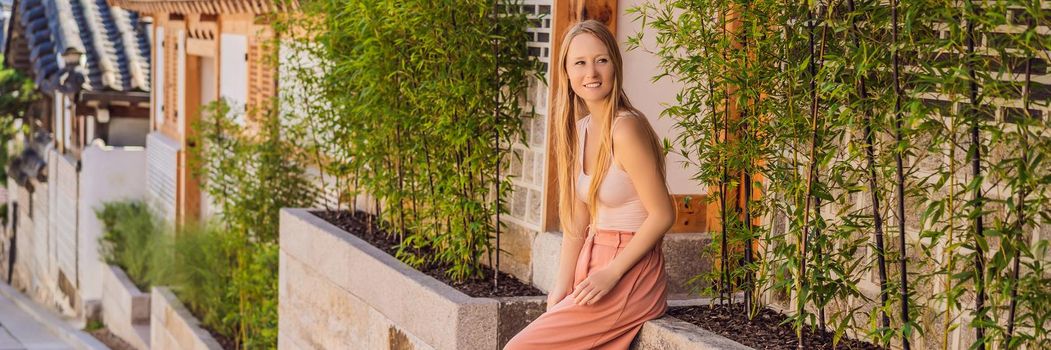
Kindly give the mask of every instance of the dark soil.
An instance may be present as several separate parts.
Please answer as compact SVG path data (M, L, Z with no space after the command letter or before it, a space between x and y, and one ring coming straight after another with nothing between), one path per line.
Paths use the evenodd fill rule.
M788 318L781 314L769 309L762 309L754 319L748 320L740 304L731 304L727 305L699 306L670 308L667 314L718 334L744 345L758 349L797 350L798 338L790 323L781 324ZM873 344L843 337L836 346L832 345L833 333L813 330L808 327L803 330L806 349L823 350L827 349L876 350L881 349Z
M134 350L135 348L122 339L111 332L106 327L88 331L89 335L90 334L112 350Z
M456 282L447 276L446 272L452 267L448 264L429 263L415 268L420 271L472 297L501 297L524 296L540 296L545 294L531 285L523 283L511 275L503 272L499 272L499 289L493 290L493 272L491 268L483 269L483 277L471 279L461 282ZM375 216L360 211L354 212L344 211L314 211L313 214L362 239L392 256L396 256L398 243L398 238L379 229L375 223ZM427 250L420 250L419 256L433 256L434 252Z

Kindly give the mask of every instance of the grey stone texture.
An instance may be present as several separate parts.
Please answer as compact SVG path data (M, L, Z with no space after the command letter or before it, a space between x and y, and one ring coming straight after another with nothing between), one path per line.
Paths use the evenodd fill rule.
M646 323L629 349L638 350L658 349L665 350L750 350L751 348L681 320L671 317L664 317Z
M110 265L103 269L103 283L102 314L103 322L110 331L137 349L150 349L150 294L143 293L133 284L123 270L118 267Z
M162 287L153 287L150 299L151 308L150 317L150 344L152 349L157 350L222 350L221 346L207 331L200 327L199 321L188 311L168 288Z
M351 345L365 349L403 348L408 349L497 349L501 338L517 330L531 319L542 303L542 297L500 300L470 297L408 266L362 240L334 226L303 209L283 209L281 215L281 241L279 295L279 348L327 348ZM501 327L507 330L501 335Z

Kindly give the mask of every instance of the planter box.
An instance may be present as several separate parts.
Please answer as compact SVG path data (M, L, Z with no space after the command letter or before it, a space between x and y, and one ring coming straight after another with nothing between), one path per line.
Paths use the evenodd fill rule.
M150 344L150 295L142 292L133 284L123 270L116 266L107 265L103 270L102 291L102 313L103 321L111 332L124 340L137 349L148 349Z
M497 349L544 310L545 297L493 298L476 298L468 296L451 287L406 265L381 250L310 213L305 209L282 209L280 221L279 323L279 348L424 349Z
M674 350L754 350L754 349L731 340L687 322L669 316L647 322L643 327L635 340L630 348L634 350L651 349Z
M223 349L220 345L207 331L200 327L198 321L181 303L170 290L164 287L154 287L151 294L150 333L150 344L154 350L203 350L207 349L218 350Z

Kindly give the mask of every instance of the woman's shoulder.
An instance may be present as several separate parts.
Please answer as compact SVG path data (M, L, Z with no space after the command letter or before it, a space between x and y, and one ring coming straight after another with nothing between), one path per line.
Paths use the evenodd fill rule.
M620 111L613 122L612 135L615 142L619 138L633 137L645 131L643 128L648 127L648 123L644 121L646 117L642 113L637 111L624 110Z
M622 116L618 116L612 131L612 137L614 152L614 159L619 163L623 161L626 156L634 159L636 153L645 152L651 148L649 144L651 136L648 130L649 124L644 120L645 116L637 113L629 113Z

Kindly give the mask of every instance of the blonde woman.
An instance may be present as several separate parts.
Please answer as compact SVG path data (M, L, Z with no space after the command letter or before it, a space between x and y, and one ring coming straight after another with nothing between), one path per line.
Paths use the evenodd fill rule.
M547 299L547 311L506 344L505 350L532 349L627 349L644 322L661 316L666 310L666 280L661 242L675 219L675 210L666 186L664 155L657 137L645 116L631 105L623 89L623 61L614 36L602 23L589 20L577 24L567 31L556 61L562 79L555 82L555 148L558 172L560 225L564 233L557 280Z

